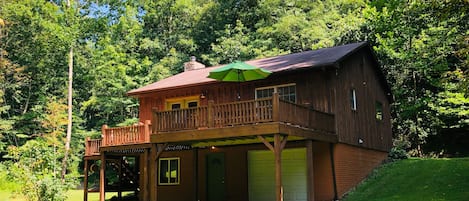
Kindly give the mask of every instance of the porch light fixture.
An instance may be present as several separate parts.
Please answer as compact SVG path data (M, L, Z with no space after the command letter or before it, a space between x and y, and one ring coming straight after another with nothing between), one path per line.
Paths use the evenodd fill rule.
M207 92L205 91L201 91L200 98L201 99L205 99L206 97Z

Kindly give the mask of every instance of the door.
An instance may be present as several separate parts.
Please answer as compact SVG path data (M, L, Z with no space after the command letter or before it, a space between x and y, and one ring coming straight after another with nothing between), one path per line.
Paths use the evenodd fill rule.
M207 201L221 201L225 200L225 195L226 191L225 186L225 158L224 153L208 153L207 156Z

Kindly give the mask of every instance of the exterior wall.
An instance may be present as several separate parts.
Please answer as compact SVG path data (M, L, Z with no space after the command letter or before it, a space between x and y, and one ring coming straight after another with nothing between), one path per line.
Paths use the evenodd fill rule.
M283 84L296 83L297 103L308 106L317 110L328 112L332 112L332 102L330 98L329 79L329 75L323 70L317 69L315 70L308 70L275 74L272 75L266 79L262 80L238 83L219 82L214 84L161 91L151 93L139 96L140 106L139 115L140 121L151 120L152 116L152 108L156 108L159 110L165 110L165 99L194 96L199 96L204 92L205 98L199 100L200 105L206 105L208 100L212 100L216 103L236 102L236 95L238 90L240 90L241 100L251 100L255 99L255 89L258 88Z
M162 153L161 158L172 157L180 157L180 164L181 176L179 185L158 186L157 193L159 201L185 200L196 200L207 201L206 158L207 153L221 152L225 153L225 168L226 201L231 201L248 200L249 195L248 190L248 165L247 154L249 150L269 150L262 144L251 144L249 145L227 146L213 148L196 148L192 150L176 151L166 151ZM315 201L321 201L332 200L334 196L333 182L331 160L329 148L330 143L318 142L313 142L313 166L315 197ZM305 147L304 142L288 142L285 148L292 148Z
M313 167L314 181L315 201L328 201L333 200L334 196L333 176L332 172L331 157L329 149L330 144L321 142L313 142Z
M339 142L385 151L389 151L392 146L392 132L391 127L390 104L382 86L377 77L377 65L372 58L371 54L365 49L363 49L341 62L340 67L336 72L335 87L335 102L336 132L339 137ZM376 101L382 102L383 120L377 120L375 107ZM354 112L351 108L351 99L350 90L355 88L357 103L357 108ZM359 138L364 141L359 143Z
M180 185L157 185L157 196L158 201L168 201L191 200L195 200L195 192L194 185L195 179L193 170L194 168L194 152L191 150L185 150L187 151L169 152L171 151L163 152L160 158L180 157ZM158 175L158 172L155 174ZM159 176L156 177L159 178Z
M337 191L339 198L340 198L352 188L364 179L371 173L373 169L380 165L387 157L387 152L379 151L357 147L349 145L343 144L336 144L334 147L334 162L336 178Z

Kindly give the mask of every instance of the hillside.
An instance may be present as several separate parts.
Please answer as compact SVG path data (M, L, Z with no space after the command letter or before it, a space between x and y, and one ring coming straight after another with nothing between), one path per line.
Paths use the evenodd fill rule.
M370 201L377 200L381 201L392 200L435 200L456 201L469 200L469 158L439 159L428 159L412 158L387 164L377 169L374 173L347 196L343 199L346 201L353 201L366 200Z

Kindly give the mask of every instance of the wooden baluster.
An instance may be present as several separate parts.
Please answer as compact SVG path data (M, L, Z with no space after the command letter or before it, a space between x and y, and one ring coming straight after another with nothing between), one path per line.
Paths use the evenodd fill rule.
M214 116L215 112L216 112L218 111L214 111L214 106L213 108L214 102L213 100L210 100L208 101L207 116L208 114L207 118L207 122L208 120L207 124L209 128L215 127L214 126L215 124L214 120L215 120Z
M272 102L272 120L275 122L279 121L280 114L279 113L279 95L278 93L274 93L272 99L273 97Z
M153 107L152 110L152 130L151 132L156 134L158 130L158 109L157 107Z

